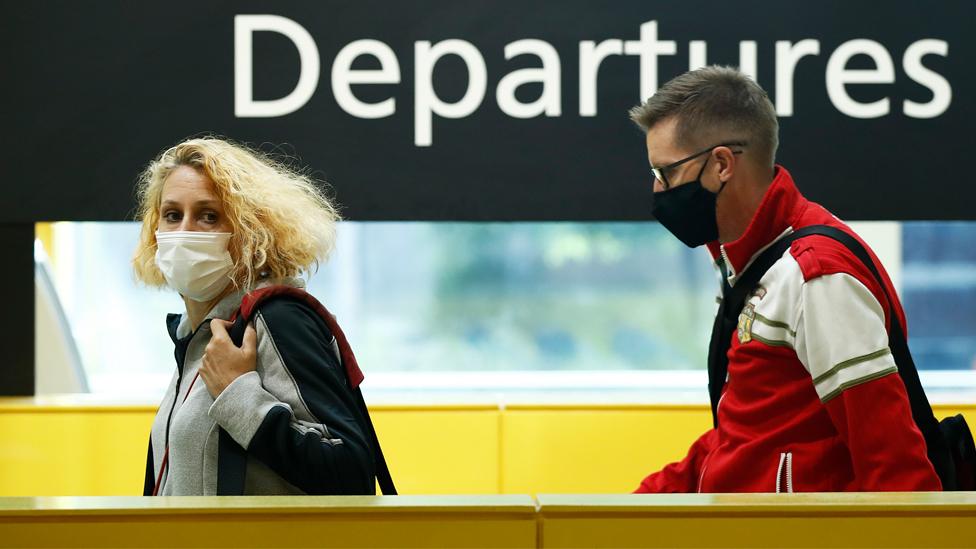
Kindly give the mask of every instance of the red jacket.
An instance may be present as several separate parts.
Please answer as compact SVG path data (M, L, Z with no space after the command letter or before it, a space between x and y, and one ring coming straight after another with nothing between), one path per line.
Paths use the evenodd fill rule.
M941 483L926 456L926 445L911 416L908 398L888 346L888 328L893 320L906 325L900 303L893 303L898 318L891 319L885 294L868 269L840 243L827 237L811 236L799 240L769 269L744 307L728 355L728 378L718 405L718 427L707 431L693 444L685 458L645 478L636 492L941 491ZM777 166L776 176L742 238L725 245L709 244L714 259L725 261L730 283L770 244L798 228L818 224L830 225L856 235L826 209L802 197L787 170ZM887 274L871 252L883 275L889 296L896 295Z

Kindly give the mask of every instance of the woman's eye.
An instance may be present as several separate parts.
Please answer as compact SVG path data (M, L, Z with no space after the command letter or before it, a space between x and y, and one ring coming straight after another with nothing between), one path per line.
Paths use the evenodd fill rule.
M203 216L204 222L212 224L217 222L217 216L216 214L211 212L212 213L205 213Z
M178 222L179 220L179 215L177 212L173 211L169 211L164 214L164 219L168 222Z

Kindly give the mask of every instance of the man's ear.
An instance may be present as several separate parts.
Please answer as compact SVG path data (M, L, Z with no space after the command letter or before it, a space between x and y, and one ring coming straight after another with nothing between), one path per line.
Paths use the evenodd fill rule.
M717 177L720 183L724 183L728 181L734 176L737 165L737 159L731 148L724 146L715 148L712 152L713 160L717 170Z

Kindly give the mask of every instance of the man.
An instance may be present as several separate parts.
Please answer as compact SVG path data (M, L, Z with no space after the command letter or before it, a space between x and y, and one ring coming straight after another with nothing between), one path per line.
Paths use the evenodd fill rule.
M870 271L845 246L828 237L814 235L796 240L765 274L744 307L728 353L728 377L719 400L716 427L706 432L692 445L686 457L645 478L636 492L736 492L941 490L941 483L926 455L926 444L911 416L908 398L887 343L890 322L906 323L888 276L881 270L891 303ZM765 92L751 79L732 68L708 67L675 77L630 115L646 133L647 156L655 175L653 215L690 248L705 244L731 287L762 251L781 238L806 225L830 225L857 236L824 208L803 198L785 167L774 164L779 132L775 111Z

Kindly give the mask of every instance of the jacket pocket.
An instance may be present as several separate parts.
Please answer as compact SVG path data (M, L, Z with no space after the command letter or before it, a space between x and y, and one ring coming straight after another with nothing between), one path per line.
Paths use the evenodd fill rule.
M776 485L776 493L793 493L793 475L792 452L784 452L780 454L779 464L777 468Z

